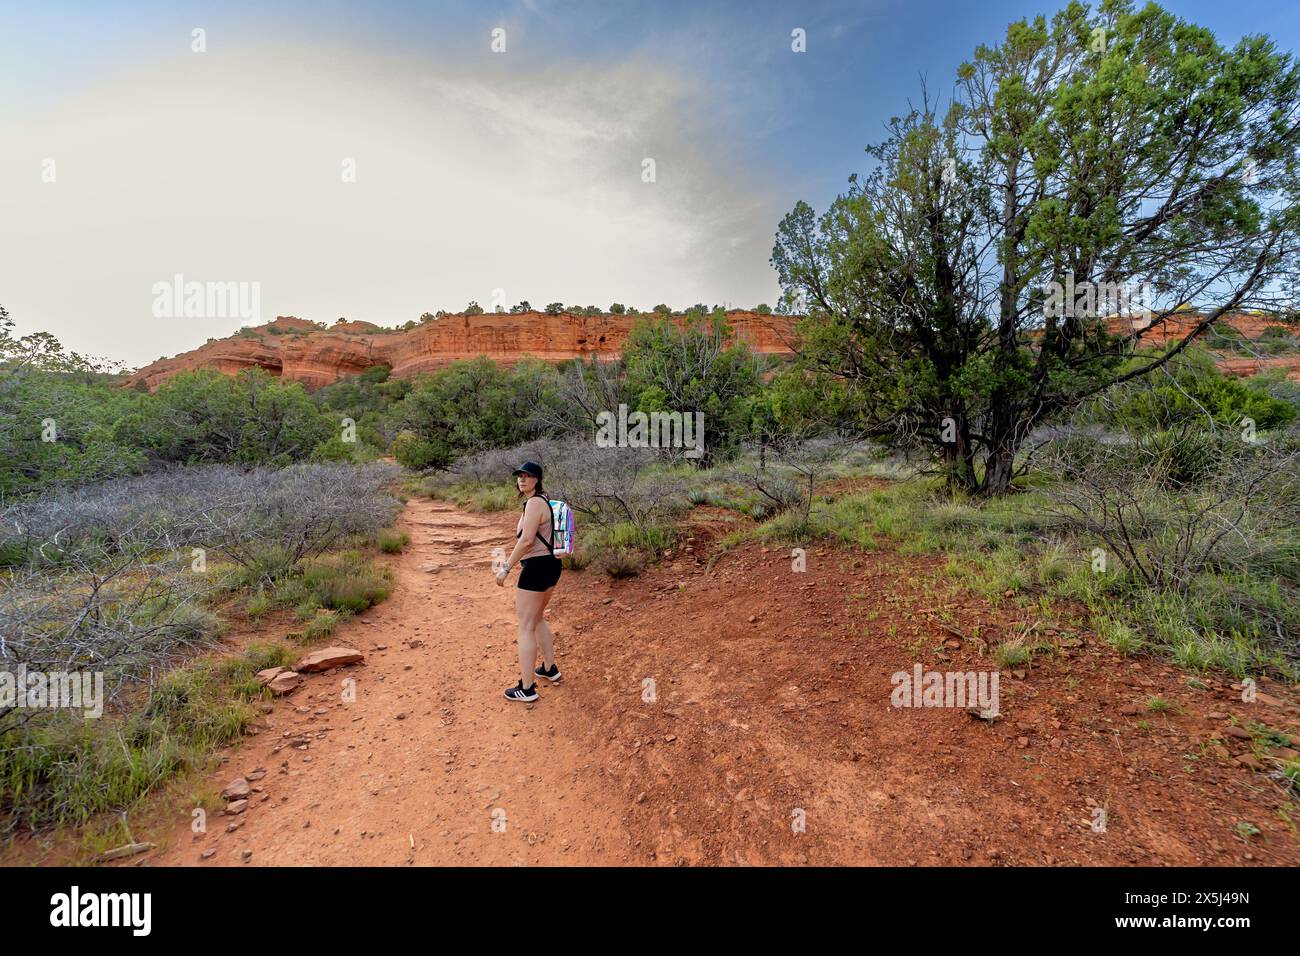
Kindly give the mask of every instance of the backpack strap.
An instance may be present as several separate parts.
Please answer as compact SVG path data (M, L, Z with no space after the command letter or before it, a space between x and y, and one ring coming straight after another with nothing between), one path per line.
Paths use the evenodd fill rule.
M546 545L554 558L554 524L553 513L548 499L541 495L534 494L524 501L523 509L526 514L527 503L534 498L541 498L546 506L548 515L548 520L546 523L550 526L552 531L551 540L549 541L541 535L540 526L535 535Z

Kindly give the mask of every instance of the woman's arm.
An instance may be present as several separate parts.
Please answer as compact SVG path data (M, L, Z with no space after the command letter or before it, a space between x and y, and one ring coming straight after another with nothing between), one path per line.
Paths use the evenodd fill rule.
M542 502L540 498L530 498L525 508L520 535L514 548L509 556L503 569L499 576L503 577L508 574L523 554L531 548L534 540L540 529L543 517L547 517L551 514L550 507Z

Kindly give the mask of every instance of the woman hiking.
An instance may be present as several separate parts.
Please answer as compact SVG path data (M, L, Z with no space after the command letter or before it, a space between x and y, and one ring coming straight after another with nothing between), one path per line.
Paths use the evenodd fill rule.
M509 701L527 702L537 701L536 677L544 677L554 684L561 680L561 674L555 661L554 638L543 616L561 574L561 560L553 554L555 544L551 508L542 484L543 470L536 462L526 461L513 472L519 494L524 500L523 512L517 526L517 542L503 567L496 573L496 583L502 587L516 562L522 566L516 593L516 607L519 629L518 651L521 680L503 694ZM535 666L539 646L544 666Z

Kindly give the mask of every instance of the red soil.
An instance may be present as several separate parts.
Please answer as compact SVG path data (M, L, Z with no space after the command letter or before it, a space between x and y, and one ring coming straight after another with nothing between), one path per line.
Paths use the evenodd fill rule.
M565 572L549 614L565 679L533 705L510 704L500 694L514 679L513 588L497 589L489 569L492 548L512 539L513 515L469 515L439 503L412 499L402 519L412 545L390 559L398 585L391 599L342 626L330 642L364 650L364 664L306 678L303 688L276 703L260 733L226 752L227 763L195 785L216 788L259 766L267 771L242 816L210 814L206 834L191 833L190 804L132 822L136 838L164 845L126 864L192 865L206 848L217 851L205 865L274 864L999 864L1300 864L1296 803L1273 782L1233 761L1246 745L1226 732L1236 719L1300 732L1295 694L1269 683L1251 705L1223 679L1203 678L1209 690L1193 689L1185 672L1158 661L1125 659L1087 634L1036 626L1057 648L1017 674L1002 670L1001 718L989 724L959 709L891 707L891 675L921 662L928 670L996 669L973 632L992 644L1035 622L1031 611L965 594L949 600L939 558L814 546L800 574L786 552L746 545L709 562L704 539L727 524L717 509L701 509L697 542L637 578L614 582L593 572ZM339 701L340 680L357 679L357 701ZM1093 832L1094 806L1106 809L1106 832ZM1172 709L1148 712L1144 702L1159 695ZM1239 835L1239 822L1258 826L1258 836Z

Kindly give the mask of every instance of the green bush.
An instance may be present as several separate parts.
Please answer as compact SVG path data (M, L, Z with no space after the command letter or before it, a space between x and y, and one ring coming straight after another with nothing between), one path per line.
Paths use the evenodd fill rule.
M76 485L140 473L148 466L149 452L138 442L117 433L116 423L153 399L149 396L112 387L106 376L72 374L29 369L17 374L0 367L0 500L36 493L50 487Z
M566 570L581 570L589 566L591 562L591 553L590 549L582 545L578 545L573 552L561 556L562 567Z
M440 444L420 437L411 431L401 431L392 442L391 451L395 459L401 464L409 468L418 470L445 465L451 461L452 455L450 447L444 442Z
M1223 375L1206 349L1193 346L1169 362L1167 372L1149 375L1114 388L1083 410L1083 418L1140 434L1163 430L1175 430L1185 434L1188 430L1241 429L1244 419L1250 419L1258 431L1279 428L1293 421L1300 409L1288 402L1270 395L1266 386L1257 381ZM1133 365L1149 362L1151 356L1143 355L1133 361Z
M379 456L379 450L363 441L346 442L337 434L316 445L308 458L313 462L363 463L376 460Z
M362 557L358 551L348 551L340 554L323 556L307 563L303 571L303 582L309 593L321 607L358 613L386 599L391 591L391 574Z
M310 618L303 633L303 641L312 641L325 638L332 635L341 619L340 612L332 610L321 610Z
M377 539L379 548L386 553L395 554L403 551L410 540L409 534L405 532L382 532Z
M627 371L627 385L634 398L635 411L646 413L665 412L702 416L704 433L703 454L694 463L705 467L717 459L731 457L749 432L753 398L760 389L760 362L744 343L727 344L732 336L721 308L708 317L693 313L683 322L672 321L660 315L638 319L622 348Z
M182 372L166 380L151 397L138 395L134 411L118 419L112 427L113 440L144 450L151 458L163 462L189 464L209 462L280 466L309 459L314 451L338 432L333 416L323 413L299 383L276 378L258 367L231 377L209 369Z
M553 367L540 361L522 361L507 369L484 356L473 360L456 362L414 382L405 396L386 413L387 426L398 434L391 448L396 459L411 468L441 467L463 454L518 444L540 433L539 418L548 407L560 415L560 373Z
M272 598L260 587L257 592L249 598L246 608L246 612L249 618L256 620L268 613L273 605Z

